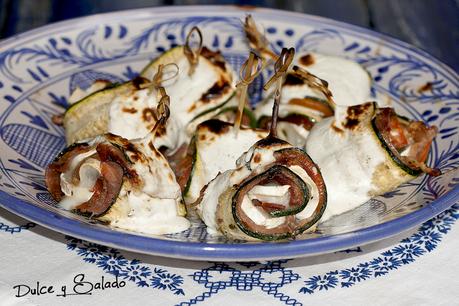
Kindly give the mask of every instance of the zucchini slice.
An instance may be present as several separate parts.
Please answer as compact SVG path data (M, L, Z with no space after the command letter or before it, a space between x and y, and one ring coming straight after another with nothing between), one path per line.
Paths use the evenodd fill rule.
M183 59L184 55L184 50L183 46L177 46L170 49L154 59L146 65L140 73L140 76L151 80L158 70L159 65L166 65L176 63L181 59Z
M237 159L256 142L267 135L266 131L242 127L236 136L233 128L233 124L216 119L212 119L202 122L197 128L194 137L195 146L192 170L186 186L184 190L184 199L187 204L193 203L199 198L201 189L220 173L235 167ZM217 156L219 162L214 162Z
M84 144L76 144L63 151L54 162L49 165L46 172L46 181L48 189L61 208L107 223L111 226L133 231L154 234L174 233L187 229L190 225L189 221L184 218L186 211L181 196L180 189L171 170L162 154L152 146L146 145L142 142L132 142L112 134L106 134L97 137Z
M178 68L178 75L174 78L162 82L171 99L171 113L175 115L180 122L180 126L185 127L184 133L187 134L188 140L193 134L196 127L199 123L211 118L217 113L219 109L228 103L234 95L235 91L235 78L234 73L219 52L214 52L203 46L198 63L193 74L189 76L189 63L185 55L183 46L178 46L173 48L151 61L144 69L141 73L141 76L150 79L156 72L159 65L175 64Z
M66 140L67 144L71 144L83 140L95 137L108 131L110 103L118 96L127 96L138 90L140 84L147 82L147 79L139 78L128 82L116 85L97 91L92 94L73 104L67 109L64 115L64 124Z
M431 144L436 132L436 127L428 127L423 123L419 121L412 121L405 117L398 116L392 108L382 108L377 111L371 122L374 133L376 134L382 145L396 164L405 172L412 176L418 176L424 172L420 166L425 160ZM414 156L403 156L404 151L410 153L411 149L416 146L421 150L421 154L414 154Z
M219 174L207 187L198 206L198 213L211 231L218 231L230 239L240 239L248 241L276 241L295 237L308 230L312 230L324 212L327 204L327 191L319 169L304 151L278 139L268 137L259 141L239 158L238 168Z
M234 122L234 120L236 116L237 110L237 106L228 106L220 109L219 111L215 116L215 118L220 119L224 121L230 122ZM257 128L257 120L254 114L249 108L245 107L244 108L243 112L242 125L252 128Z
M392 191L402 184L414 179L424 171L432 175L437 175L438 170L427 168L420 159L410 164L411 157L403 152L408 152L410 146L404 147L404 141L400 135L403 131L416 128L418 132L426 132L426 142L421 142L424 146L418 146L422 152L427 149L436 133L436 127L428 128L421 122L410 121L407 127L402 127L406 122L395 122L402 131L392 129L390 121L398 118L393 110L378 109L374 101L337 110L334 118L327 118L314 125L307 139L305 147L308 153L320 167L329 191L328 209L322 218L323 222L334 216L356 208L373 197ZM406 135L413 141L420 134ZM390 137L400 137L397 142L392 141ZM382 110L385 114L385 118L381 117ZM392 115L392 119L388 116L387 112ZM415 165L423 165L416 168ZM416 140L413 145L417 146Z

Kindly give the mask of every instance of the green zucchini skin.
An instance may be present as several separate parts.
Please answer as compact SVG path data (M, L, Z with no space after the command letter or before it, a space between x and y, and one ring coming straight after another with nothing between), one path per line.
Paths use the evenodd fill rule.
M74 103L68 108L66 110L64 114L64 116L68 114L76 108L80 106L83 102L99 97L100 94L103 94L113 90L125 90L127 87L132 86L136 89L139 89L139 85L148 82L148 80L144 78L138 77L136 79L122 83L116 83L112 84L89 95Z
M412 168L405 163L395 154L394 153L387 143L382 134L378 129L376 125L375 118L375 117L371 120L371 124L373 131L381 144L383 148L388 154L395 164L402 170L408 174L412 176L416 177L422 174L423 173L421 169L418 169Z
M226 100L219 104L200 113L193 117L190 121L190 123L191 123L203 116L204 116L219 109L223 107L234 97L235 93L234 91Z
M286 167L280 164L274 164L271 168L260 174L250 178L239 185L231 187L233 189L230 197L231 203L232 216L237 227L245 234L253 238L265 241L277 241L292 238L302 233L312 226L317 223L325 211L327 203L327 197L326 188L323 184L323 194L322 199L318 204L319 209L315 211L313 216L303 226L299 227L292 231L278 234L265 234L251 230L245 227L238 215L236 209L238 204L237 199L240 192L243 187L264 175L268 174L269 172L284 171L292 172L301 182L301 189L304 190L305 200L303 204L297 209L283 212L277 216L280 216L294 215L306 208L308 203L310 194L309 189L302 179ZM320 177L321 175L319 168L312 161L306 152L298 148L286 148L275 151L280 154L288 152L292 152L304 155L316 168ZM318 185L317 188L321 188Z
M144 67L140 73L141 78L142 77L148 77L149 74L153 75L157 72L155 71L151 71L153 66L159 61L160 61L166 57L173 55L174 52L179 52L183 50L183 46L177 46L168 50L162 54L158 56L152 60Z
M257 122L255 115L253 113L249 108L245 107L243 113L249 117L249 127L252 128L257 128L258 125ZM238 108L236 107L238 106L227 106L229 107L224 107L214 116L218 116L223 114L227 112L231 112L236 113Z
M192 165L191 172L189 176L183 192L182 191L183 196L186 196L188 194L191 184L192 180L195 170L195 165L197 157L198 151L197 153L196 140L196 136L193 136L193 137L190 142L191 147L192 145L193 152Z

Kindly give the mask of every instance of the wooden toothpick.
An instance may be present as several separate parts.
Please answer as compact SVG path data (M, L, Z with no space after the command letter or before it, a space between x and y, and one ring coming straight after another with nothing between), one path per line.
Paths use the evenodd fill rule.
M190 66L188 73L189 76L193 75L195 69L199 62L199 57L202 49L203 41L202 33L198 27L194 26L187 35L184 47L184 53L189 62ZM198 37L197 45L196 42L192 44L192 38L194 33L197 33Z
M269 89L272 85L272 84L276 83L276 87L274 95L274 102L272 114L271 124L269 137L276 137L277 133L277 125L279 109L279 105L281 100L281 91L284 79L289 67L293 60L295 52L295 48L283 48L281 53L274 65L274 74L268 82L263 86L264 90Z
M304 69L300 67L295 65L293 68L293 73L303 79L308 86L314 89L316 89L323 93L326 98L331 106L334 108L336 105L335 101L333 100L333 96L331 91L329 90L328 86L328 82L318 77Z
M238 91L239 95L239 103L234 124L236 136L240 128L242 120L245 105L246 105L248 87L255 79L261 72L263 68L263 59L253 52L250 52L248 59L242 64L240 72L240 80L236 87Z

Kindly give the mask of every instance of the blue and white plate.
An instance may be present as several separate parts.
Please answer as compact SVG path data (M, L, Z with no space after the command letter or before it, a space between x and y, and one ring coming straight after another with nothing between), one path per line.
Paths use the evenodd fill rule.
M64 146L63 130L51 122L51 115L62 113L67 104L67 97L76 86L88 87L93 80L101 78L119 81L130 79L152 58L177 44L183 43L187 32L194 26L199 26L204 34L205 44L215 49L219 48L236 70L247 54L247 48L241 28L241 21L247 12L234 7L169 7L111 13L61 22L28 32L2 42L0 49L0 205L19 215L60 232L110 246L145 253L179 258L203 260L255 260L297 257L339 250L381 239L408 229L436 215L456 202L459 198L459 143L459 80L454 71L423 51L392 38L361 28L326 19L294 13L264 9L250 10L255 18L264 28L273 48L279 50L284 46L293 46L299 51L313 51L342 56L358 61L369 71L374 81L373 92L376 99L392 101L398 113L439 127L439 132L428 160L428 164L440 168L445 174L437 178L423 176L381 197L373 199L362 206L319 227L318 232L303 239L280 243L230 243L224 240L208 236L202 223L195 221L191 229L179 234L163 236L146 236L113 229L85 218L55 208L44 184L44 169ZM251 96L256 100L260 97L261 86L255 86Z

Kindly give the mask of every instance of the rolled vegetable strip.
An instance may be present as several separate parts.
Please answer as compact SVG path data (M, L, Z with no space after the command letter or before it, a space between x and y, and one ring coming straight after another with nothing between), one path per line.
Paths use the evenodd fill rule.
M188 153L193 157L189 161L192 165L190 172L183 174L188 176L186 179L178 178L179 181L188 182L183 187L184 201L188 204L195 202L199 197L201 189L211 181L217 174L233 168L237 159L253 145L257 141L267 136L267 131L242 127L236 135L233 124L218 120L214 119L201 123L197 128L192 146L194 150ZM185 167L182 163L181 167Z
M286 76L282 89L282 96L279 113L280 124L278 128L279 137L295 145L303 146L313 124L325 118L333 116L335 107L321 90L312 87L301 77L292 70ZM371 79L363 67L353 61L337 57L314 53L304 53L296 55L295 64L301 69L305 69L319 78L327 81L328 88L333 94L334 104L347 106L368 101L370 94ZM255 113L261 124L269 120L272 104L270 97L265 101L259 104L255 109ZM292 115L297 119L291 120Z
M60 207L110 224L111 226L133 231L151 234L162 234L179 232L187 229L190 225L189 221L184 217L186 212L181 197L180 188L176 181L175 177L166 160L156 149L151 141L133 142L112 134L105 134L85 143L77 143L64 150L46 170L46 183L49 191Z
M432 141L436 134L436 127L427 127L423 122L404 119L396 115L393 109L387 108L377 108L376 103L367 103L345 108L338 108L334 118L328 118L315 125L312 129L305 146L307 152L320 167L327 185L329 194L328 207L322 218L323 221L357 207L373 197L395 189L400 185L411 180L425 172L431 175L439 175L439 170L429 168L424 164Z
M327 191L319 169L304 151L278 139L269 137L259 141L247 152L241 156L236 169L227 171L217 176L201 193L201 200L197 206L198 213L206 224L210 233L221 233L230 239L259 240L271 241L292 238L308 230L312 230L326 208Z
M64 124L66 139L68 144L89 139L101 134L112 133L123 137L130 140L145 137L150 131L155 124L158 118L155 110L158 104L159 100L157 89L151 87L143 88L143 85L147 85L149 81L143 78L138 78L122 84L106 87L87 96L70 106L65 113L64 118ZM168 124L162 128L155 138L154 143L155 147L159 148L163 147L170 150L174 150L184 141L181 137L181 129L176 118L176 114L172 114Z
M185 201L188 205L194 203L199 197L201 189L206 185L218 174L227 170L234 168L235 162L241 154L249 149L253 144L268 135L266 131L248 128L241 126L244 115L244 107L246 103L246 97L248 85L252 82L261 71L262 67L262 61L256 54L250 53L248 58L242 65L240 76L241 79L237 86L239 90L239 106L233 110L234 115L233 124L215 119L205 121L198 126L194 137L192 159L192 170L184 173L190 176L186 179L187 183L183 190ZM179 177L179 181L183 182L186 180Z
M160 64L165 65L171 63L175 63L179 69L178 77L162 83L169 94L171 98L171 113L175 115L182 129L182 133L186 134L187 141L191 138L198 124L210 118L217 113L224 106L228 104L235 92L235 80L234 73L229 65L224 59L220 52L214 52L203 46L200 52L197 63L192 74L187 73L190 69L190 64L184 52L184 46L179 46L171 49L152 61L141 73L141 76L151 79Z
M88 96L93 93L97 91L99 91L110 86L113 86L112 82L105 80L98 79L93 82L88 88L84 89L77 87L73 90L69 98L68 97L68 102L69 104L73 104Z

